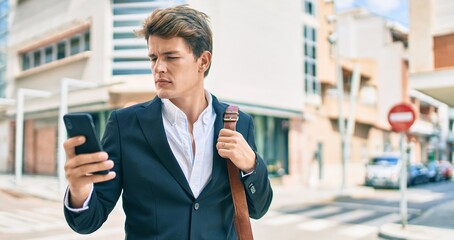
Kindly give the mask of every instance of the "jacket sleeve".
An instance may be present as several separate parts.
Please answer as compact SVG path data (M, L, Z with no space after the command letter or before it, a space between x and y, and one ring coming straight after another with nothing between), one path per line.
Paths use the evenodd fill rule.
M115 111L110 115L102 142L104 150L108 153L110 159L114 161L114 166L112 170L116 172L116 177L109 181L94 184L94 190L88 205L88 209L81 212L75 212L69 211L65 206L64 211L66 220L69 226L75 231L82 234L86 234L94 232L103 224L114 207L121 193L122 185L122 174L120 165L121 148L119 126L116 111Z
M254 127L253 122L251 118L249 118L249 125L247 135L247 141L252 149L256 154L256 167L255 171L251 174L243 178L243 182L247 199L248 205L249 214L251 218L258 219L265 215L268 210L272 200L273 194L269 179L266 165L264 161L257 152L255 141L254 132Z

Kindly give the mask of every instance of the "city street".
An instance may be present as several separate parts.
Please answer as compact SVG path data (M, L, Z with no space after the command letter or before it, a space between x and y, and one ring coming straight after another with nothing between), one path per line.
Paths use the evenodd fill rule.
M399 208L400 192L396 190L382 189L378 189L371 194L360 198L343 197L335 199L335 201L325 202L296 206L289 206L284 208L272 210L263 219L253 222L254 231L257 239L286 239L290 240L309 239L326 239L347 240L360 239L364 240L379 239L377 235L379 227L385 223L400 222ZM410 222L424 211L435 205L454 198L454 184L451 182L440 182L411 187L408 192L408 209Z
M265 217L257 221L253 219L252 223L256 239L284 239L288 240L307 239L335 239L345 240L362 239L378 239L377 234L379 226L386 223L399 221L399 206L400 192L396 190L380 189L373 191L368 191L362 196L348 196L336 198L332 201L316 202L301 204L294 204L281 207L273 207ZM103 239L107 238L111 240L124 239L123 225L124 217L121 208L116 208L110 216L108 221L96 233L85 236L74 233L67 225L63 217L61 202L49 201L31 197L14 192L0 190L0 239L12 239L23 240L27 239L46 240L89 239ZM410 221L424 211L437 204L454 198L454 182L441 182L411 187L408 192ZM276 195L274 199L278 199L282 196Z

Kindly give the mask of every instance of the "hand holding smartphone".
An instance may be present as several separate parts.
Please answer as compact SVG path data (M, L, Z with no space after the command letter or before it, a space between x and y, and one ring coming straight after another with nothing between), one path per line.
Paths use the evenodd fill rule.
M81 154L85 154L98 152L102 152L102 147L100 143L99 139L97 135L93 120L90 114L86 113L67 113L63 118L67 132L69 137L84 136L86 140L82 145L75 147L75 151L76 155ZM109 170L104 170L102 171L95 172L92 174L101 174L103 175L108 174Z

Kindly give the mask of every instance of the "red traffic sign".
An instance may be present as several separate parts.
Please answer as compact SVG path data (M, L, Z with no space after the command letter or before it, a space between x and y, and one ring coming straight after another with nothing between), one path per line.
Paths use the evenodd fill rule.
M410 104L405 103L401 103L396 105L391 108L388 114L388 121L390 124L393 131L400 132L405 132L411 127L415 120L415 112L413 108Z

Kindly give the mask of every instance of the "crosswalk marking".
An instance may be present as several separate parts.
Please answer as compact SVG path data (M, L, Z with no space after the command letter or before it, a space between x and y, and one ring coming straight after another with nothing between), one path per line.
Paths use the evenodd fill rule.
M319 215L323 215L336 213L341 211L342 209L341 207L333 206L326 206L326 207L315 209L300 213L302 215L306 217L314 217Z
M373 234L377 232L379 228L375 227L362 225L354 225L339 230L338 232L337 230L337 234L349 237L356 239L360 239Z
M303 219L303 217L298 215L290 214L288 215L283 215L277 216L273 218L263 221L263 224L274 226L278 226L288 224L297 222Z
M334 205L314 206L310 206L305 208L288 211L288 210L281 212L277 211L273 211L260 221L256 223L274 227L283 226L292 226L298 230L315 233L322 231L331 231L337 236L343 236L349 239L363 239L369 236L376 234L380 225L399 220L399 215L386 209L368 208L361 209L357 207L353 208L352 207L333 204Z
M52 222L57 221L62 219L61 217L57 217L53 216L40 214L34 211L20 210L15 211L19 214L23 215L21 216L26 216L30 218L37 219L38 219L41 221Z
M346 222L361 218L373 215L376 212L368 210L364 210L358 209L359 210L355 210L332 216L326 218L326 219L333 220L341 222Z
M124 229L120 227L116 227L118 228L110 228L102 229L102 228L95 232L89 235L82 235L75 233L66 233L52 236L35 238L30 240L76 240L74 239L81 240L90 240L105 239L107 238L111 240L116 239L124 239Z
M316 232L332 227L336 226L338 223L339 222L329 220L321 219L317 219L310 221L301 223L297 225L297 228L301 230L307 231Z
M400 220L400 215L396 213L391 213L375 219L362 223L362 225L373 226L377 227L385 223L391 223Z
M43 231L60 228L66 225L66 222L63 216L61 209L57 210L56 208L34 208L36 209L24 210L4 211L0 211L0 233L27 233L37 231Z

